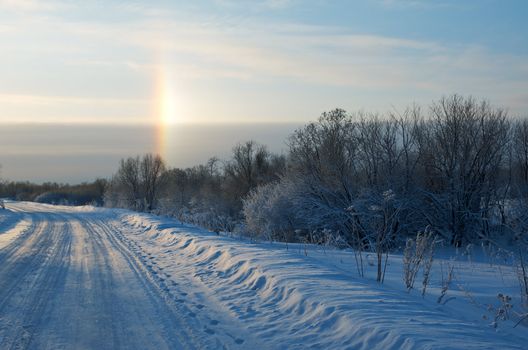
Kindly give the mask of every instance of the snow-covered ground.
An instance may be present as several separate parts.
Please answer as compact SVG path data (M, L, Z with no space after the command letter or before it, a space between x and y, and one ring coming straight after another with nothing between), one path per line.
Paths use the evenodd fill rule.
M384 285L376 284L372 256L366 256L366 277L358 278L353 252L314 246L256 243L215 234L169 219L121 210L51 206L31 203L7 203L8 211L0 211L0 348L89 349L135 348L139 349L222 348L247 349L434 349L525 349L528 342L528 329L524 324L514 328L515 320L499 321L496 328L490 327L499 304L497 293L510 295L515 309L520 293L516 275L508 256L490 258L475 247L470 255L460 255L451 260L452 251L439 252L433 268L430 285L424 298L415 289L408 294L403 285L401 255L391 255ZM448 264L454 267L454 279L441 305L436 302L440 294L441 266L445 277ZM416 285L421 287L421 276Z

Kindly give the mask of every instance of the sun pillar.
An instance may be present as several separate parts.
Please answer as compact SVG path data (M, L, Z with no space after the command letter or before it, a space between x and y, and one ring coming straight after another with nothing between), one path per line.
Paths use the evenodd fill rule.
M178 116L178 112L176 108L176 96L172 82L172 78L166 67L162 65L158 70L156 80L157 89L156 114L156 152L164 158L167 159L169 151L171 129L177 121Z

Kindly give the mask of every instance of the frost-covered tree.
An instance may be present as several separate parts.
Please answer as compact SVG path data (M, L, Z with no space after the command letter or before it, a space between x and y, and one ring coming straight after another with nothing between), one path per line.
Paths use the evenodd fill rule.
M231 200L233 206L239 211L242 209L242 199L253 189L260 185L268 183L277 180L280 174L284 171L285 161L284 157L270 153L265 146L259 144L253 141L248 141L238 144L233 148L232 157L225 164L223 170L224 173L223 190Z
M514 171L516 176L517 184L522 187L527 188L528 186L528 119L523 119L515 122L513 128L512 143L513 163Z
M120 197L120 202L125 202L127 208L138 210L143 210L143 202L141 199L140 166L140 156L136 157L131 157L121 160L119 168L112 181L113 186L108 189L115 191Z
M526 245L528 242L528 150L528 119L522 119L514 122L512 135L511 164L511 190L509 196L505 196L503 206L499 207L503 222L507 222L508 227L513 231L513 239L523 241Z
M161 157L147 154L142 157L131 157L121 160L117 173L115 174L107 187L105 195L105 205L110 206L119 206L141 211L152 211L155 207L158 200L162 178L165 171L165 166Z
M465 98L457 95L440 99L431 106L431 119L423 122L421 138L420 152L427 198L435 212L431 217L438 219L434 222L435 226L443 228L444 233L450 235L453 244L459 245L484 234L479 225L489 218L493 191L496 187L509 139L510 124L503 109L491 107L486 101L478 101L472 98Z
M142 157L140 164L140 178L144 203L144 210L151 212L155 208L159 195L161 184L165 170L165 165L163 159L158 155L147 154Z

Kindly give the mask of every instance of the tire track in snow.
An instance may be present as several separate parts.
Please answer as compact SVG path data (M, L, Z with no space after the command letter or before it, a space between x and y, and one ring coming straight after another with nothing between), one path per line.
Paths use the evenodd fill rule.
M17 238L17 240L3 249L0 253L0 312L3 316L5 305L9 302L12 295L20 289L20 285L25 278L32 272L42 259L43 255L38 253L43 252L43 247L36 246L36 241L40 238L40 234L47 228L47 222L34 220L28 230L28 233Z
M177 320L171 315L167 315L166 305L160 302L161 297L149 282L148 276L141 272L141 267L133 257L132 254L123 247L113 238L113 234L103 222L97 219L91 220L87 220L83 217L77 216L77 218L86 231L91 235L101 251L107 266L111 266L111 262L107 261L112 259L112 255L117 253L126 261L128 266L140 282L149 299L149 303L156 308L158 316L162 319L163 330L162 330L164 337L179 344L179 348L200 348L191 342L192 338L189 333L181 334L182 328L185 328L185 324L181 324L181 320ZM180 327L177 332L169 330L169 327L174 327L178 325Z
M13 252L17 246L11 246L11 258L16 260L11 264L5 265L12 270L8 272L4 270L0 273L2 280L9 284L1 298L0 311L2 315L2 337L0 344L1 349L23 349L29 346L35 333L38 329L44 315L44 311L53 294L65 276L64 269L67 265L67 258L70 249L69 236L65 233L68 229L68 224L62 219L54 220L50 222L39 220L35 230L19 249Z
M230 348L229 344L215 343L200 335L199 330L192 327L194 321L186 314L168 304L153 276L129 249L117 238L117 234L105 222L109 217L68 208L42 206L28 203L17 203L13 206L33 221L27 232L0 250L0 349L7 349L126 349L183 349Z

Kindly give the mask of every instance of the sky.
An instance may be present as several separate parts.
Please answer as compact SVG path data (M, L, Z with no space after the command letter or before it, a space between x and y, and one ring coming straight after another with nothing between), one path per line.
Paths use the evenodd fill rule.
M108 177L112 171L95 166L115 158L150 151L161 153L172 166L188 166L192 158L199 164L207 152L226 154L235 143L256 135L263 124L284 125L283 129L273 126L263 139L276 149L284 146L284 135L298 125L314 120L324 111L337 108L355 111L386 112L416 103L425 106L443 96L455 93L489 100L495 106L507 108L511 116L528 116L528 0L278 0L114 1L0 0L0 139L1 177L43 181L58 178L74 181L84 180L97 171ZM107 125L116 137L114 143L103 150L100 146L106 142L96 125ZM64 129L49 126L75 124L79 129L67 131L76 136L64 137ZM190 140L183 150L173 150L178 138ZM198 128L168 127L183 124L209 126L207 133ZM132 127L142 126L146 137L140 139ZM90 132L82 132L86 124L94 125ZM239 124L255 125L244 129L236 129ZM214 133L216 129L215 142L206 142ZM44 138L33 137L39 133L47 133Z

